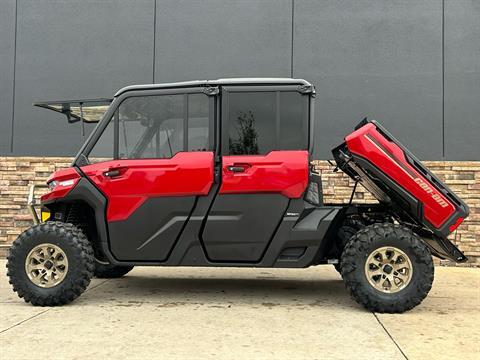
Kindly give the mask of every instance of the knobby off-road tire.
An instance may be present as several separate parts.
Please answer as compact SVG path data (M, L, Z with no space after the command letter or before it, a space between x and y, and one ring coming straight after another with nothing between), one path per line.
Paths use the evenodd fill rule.
M359 225L358 228L355 224L347 222L347 223L341 226L337 233L336 240L339 253L339 263L334 264L334 268L341 274L341 255L346 245L353 236L358 232L361 227Z
M36 306L54 306L66 304L72 301L84 292L93 276L94 266L94 254L90 243L82 231L72 224L60 222L45 222L31 227L22 233L13 243L7 258L7 274L15 292L26 301ZM56 266L64 270L58 283L54 281L48 282L48 275L40 281L34 276L37 270L32 273L26 269L37 265L46 264L50 255L60 254L58 263L52 260L55 264L46 270L38 270L43 271L54 270ZM31 260L26 263L27 259ZM58 265L60 263L65 265Z
M109 263L105 261L95 258L94 276L98 278L118 278L123 276L133 269L133 266L116 266Z
M350 239L343 252L341 262L341 273L347 289L355 300L369 310L382 313L401 313L411 309L421 303L431 289L434 277L434 270L432 258L429 250L419 237L408 228L399 225L387 223L381 223L368 226L360 230ZM410 267L409 273L411 277L405 277L408 281L395 288L390 288L396 291L390 292L386 289L378 290L379 284L374 281L378 276L373 277L369 275L370 281L367 277L371 268L369 263L378 261L371 256L384 252L388 255L382 257L388 260L389 249L395 249L399 257L403 253L403 260L399 259L399 263L404 260L405 268ZM387 277L394 274L390 268L380 267ZM402 265L395 265L394 269L398 269ZM384 280L380 278L381 284L385 285ZM383 269L390 270L388 274ZM373 272L377 267L373 265Z
M341 227L340 228L337 234L337 239L336 237L337 244L340 254L344 251L343 250L350 239L355 235L358 230L350 226L346 225L345 225ZM335 264L334 265L335 269L341 274L341 255L339 261L339 263Z

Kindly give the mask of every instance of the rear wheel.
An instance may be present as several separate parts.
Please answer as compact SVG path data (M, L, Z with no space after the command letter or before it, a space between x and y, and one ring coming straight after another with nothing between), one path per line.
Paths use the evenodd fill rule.
M346 245L349 241L357 232L360 228L361 227L356 227L352 224L348 223L350 224L341 226L337 233L336 242L338 243L336 243L338 250L338 254L339 262L336 264L334 264L335 269L341 274L341 255Z
M433 262L428 248L415 233L403 226L387 223L369 225L359 231L350 239L343 252L341 262L341 273L347 289L355 300L369 310L384 313L399 313L409 310L421 303L430 290L433 282L434 274Z
M32 227L23 232L13 243L7 258L7 274L15 292L27 302L40 306L53 306L69 303L85 291L93 275L94 263L93 251L91 246L83 232L72 224L59 222L46 222Z
M118 278L123 276L133 269L133 266L119 266L113 265L106 261L100 260L95 257L95 263L94 276L98 278Z

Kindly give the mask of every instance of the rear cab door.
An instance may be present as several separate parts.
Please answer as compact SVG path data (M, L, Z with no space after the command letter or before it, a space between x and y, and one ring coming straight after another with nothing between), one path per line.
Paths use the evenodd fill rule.
M111 254L119 261L166 261L183 229L195 205L198 196L207 196L214 181L214 153L213 149L214 97L205 93L202 87L155 90L143 90L129 91L117 97L106 115L110 119L93 136L90 148L84 152L89 154L87 164L81 167L82 171L107 198L106 216Z
M255 263L260 261L282 220L291 200L302 196L308 184L310 95L301 85L249 86L232 86L222 87L221 122L221 186L209 212L201 238L209 260L215 262L240 262Z

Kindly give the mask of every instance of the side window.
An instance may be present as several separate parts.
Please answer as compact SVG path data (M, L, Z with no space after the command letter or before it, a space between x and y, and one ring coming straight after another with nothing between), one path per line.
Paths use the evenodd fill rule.
M266 154L273 150L306 150L308 146L308 97L295 91L248 92L242 91L231 91L228 95L228 154L233 155L245 155Z
M130 97L123 101L119 107L119 150L118 158L123 159L154 158L170 158L178 152L184 149L183 143L184 127L184 110L185 102L184 95L171 95L136 97Z
M301 94L300 92L291 92L279 92L279 104L278 108L280 113L279 116L279 135L278 144L279 150L308 150L308 113L309 109L308 104L310 96Z
M190 94L188 97L188 127L187 131L188 135L188 151L202 151L211 150L209 143L209 102L207 96L203 94Z
M110 121L105 130L89 154L90 163L114 159L114 126L118 126L118 159L160 158L170 158L180 151L204 151L211 150L209 139L210 128L209 99L208 95L195 93L196 94L184 94L132 97L125 99L118 108L116 113Z
M239 155L243 154L250 155L267 153L275 148L276 102L275 92L231 92L229 96L228 122L229 152L232 155Z
M114 156L114 123L113 119L110 119L108 124L100 137L90 152L88 157L89 163L96 163L106 161L113 160Z

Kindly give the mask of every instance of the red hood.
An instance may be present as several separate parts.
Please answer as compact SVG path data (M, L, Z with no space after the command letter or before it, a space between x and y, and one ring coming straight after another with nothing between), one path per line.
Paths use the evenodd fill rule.
M47 184L55 180L56 184L53 188L52 187L50 192L41 196L41 202L44 203L44 202L64 197L66 195L72 190L80 179L80 176L74 167L69 168L61 169L51 174L47 180Z
M71 167L67 168L66 168L58 170L54 172L48 177L47 182L48 183L54 180L57 181L62 181L79 178L80 177L78 173L75 168Z

